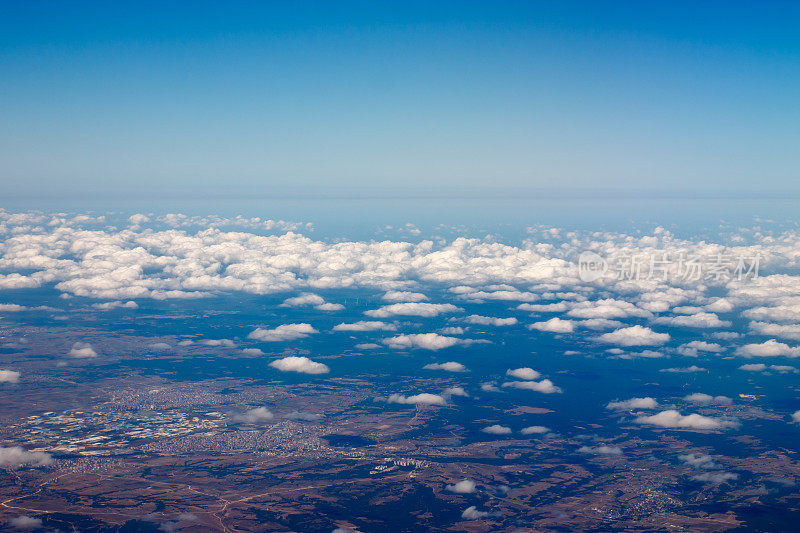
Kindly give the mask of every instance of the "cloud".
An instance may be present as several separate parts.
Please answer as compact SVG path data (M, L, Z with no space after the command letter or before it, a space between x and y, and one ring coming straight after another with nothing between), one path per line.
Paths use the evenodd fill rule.
M393 302L420 302L428 299L428 297L424 294L416 292L402 291L387 291L382 297L383 300Z
M523 435L542 434L549 433L550 429L546 427L542 426L529 426L522 429L521 432Z
M464 510L461 515L462 519L469 520L478 520L486 517L490 515L491 513L485 511L481 511L477 509L477 507L473 505Z
M52 456L48 453L36 451L37 452L29 452L18 446L12 447L0 447L0 466L15 468L23 466L45 466L50 465L53 461Z
M255 348L245 348L241 350L244 355L253 356L259 356L264 355L264 353L261 349Z
M345 331L360 332L381 330L390 331L394 331L398 328L395 325L379 321L360 321L353 323L341 323L333 327L333 331Z
M452 396L470 397L469 394L461 387L448 387L442 392L442 396L448 399Z
M578 452L580 453L596 455L603 455L616 456L623 454L622 448L615 446L611 446L601 445L596 447L585 446L579 447Z
M279 307L294 307L314 305L319 305L325 303L325 299L315 293L305 293L295 297L286 299Z
M445 327L438 330L438 333L445 335L463 335L465 332L464 328L460 327Z
M540 331L558 333L570 333L574 331L574 323L569 320L564 320L557 317L554 317L546 321L538 322L528 325L529 329L535 329Z
M696 365L692 365L688 367L679 367L667 368L659 370L659 372L670 373L687 373L702 372L707 371L707 369L700 367Z
M567 312L567 316L574 318L592 319L599 318L606 319L636 317L647 318L652 316L651 312L639 308L632 303L623 300L607 299L594 301L580 302L572 305L570 310Z
M415 405L419 404L430 405L446 405L447 403L444 397L440 395L428 393L421 393L410 396L406 396L398 394L391 394L387 400L388 403L408 404Z
M199 344L207 346L216 347L235 347L235 341L228 339L205 339L198 341Z
M684 397L683 400L700 405L728 405L732 404L732 399L726 396L713 396L702 393L694 393Z
M798 341L800 341L800 324L794 324L786 325L754 321L749 324L750 331L755 334L783 338Z
M677 353L684 356L697 357L700 352L705 352L718 353L723 351L723 349L719 344L696 340L681 345L676 348Z
M738 479L739 475L734 473L722 472L709 472L692 476L692 480L710 483L722 483Z
M463 364L456 362L450 361L452 362L438 363L433 363L423 366L423 369L432 370L443 370L451 372L465 372L466 368Z
M508 435L512 433L511 428L497 424L491 425L483 428L481 431L488 434L499 435Z
M146 346L147 350L158 351L163 351L168 350L172 348L172 346L166 343L160 342L156 343L153 343Z
M793 422L800 423L800 410L797 410L799 411L795 411L792 415L792 418Z
M507 318L500 318L475 315L470 315L465 318L465 322L472 324L483 325L501 326L514 325L518 323L517 319L513 317Z
M20 530L33 530L42 528L43 523L41 519L24 515L20 515L10 520L9 524L12 528Z
M245 413L234 416L234 420L242 422L254 424L274 420L274 415L270 410L265 407L258 407L246 411Z
M74 358L90 358L97 357L98 355L89 343L81 342L75 342L72 347L68 354L70 356Z
M761 363L756 363L752 364L744 364L739 367L740 370L755 372L764 372L770 370L781 373L796 373L800 372L796 367L785 365L768 365Z
M655 324L667 325L675 327L708 328L712 328L731 327L731 322L722 320L714 313L701 312L696 314L670 317L659 317L652 321Z
M646 409L653 409L658 407L658 402L651 397L643 397L639 398L632 398L628 400L611 402L606 405L606 409L619 410Z
M445 486L445 490L455 493L462 494L467 494L474 493L476 489L476 483L469 479L465 479L454 484L448 484Z
M716 430L737 427L738 425L735 421L705 416L697 414L683 415L676 410L665 410L651 416L644 416L636 418L634 422L645 425L651 425L666 428L692 429L709 430Z
M309 335L318 333L318 331L309 324L305 323L282 324L273 329L268 329L258 328L251 332L247 338L264 342L276 342L293 340L307 337Z
M323 414L318 414L303 412L295 411L282 415L283 418L291 420L314 421L319 420L323 418Z
M684 454L682 455L678 455L678 459L690 466L694 468L705 469L712 469L719 468L718 464L714 462L712 457L708 455L698 454Z
M104 310L108 310L120 308L131 309L138 309L138 304L134 301L130 300L126 302L118 301L113 301L101 303L92 304L92 307L97 309Z
M345 305L327 302L325 303L314 306L314 309L322 311L336 311L345 310Z
M449 304L417 303L397 303L395 304L387 305L375 310L369 310L364 313L369 316L377 318L384 318L401 315L408 316L435 317L443 313L451 313L463 311L462 308Z
M356 349L361 350L369 350L374 349L381 348L381 345L373 343L359 343L354 346Z
M9 370L0 370L0 382L17 383L21 374L20 372Z
M520 368L514 369L509 369L506 371L506 375L520 379L527 380L535 380L540 378L541 376L540 372L528 367L524 367Z
M670 335L665 333L659 333L655 332L649 328L638 325L620 329L600 335L597 340L604 343L616 344L622 346L652 346L664 344L670 340Z
M502 387L510 387L520 389L525 389L540 392L545 394L558 393L562 392L560 388L554 385L549 379L545 379L539 382L533 381L518 381L506 382L502 384Z
M383 344L395 349L421 348L434 351L454 346L463 341L457 338L439 335L435 333L427 333L425 334L416 334L400 335L390 338L382 340Z
M736 349L735 355L746 357L771 357L784 356L792 358L796 357L800 357L800 347L791 347L786 344L779 342L775 339L771 339L760 344L755 343L743 345Z
M268 365L272 367L284 372L295 372L309 374L323 374L329 372L329 367L324 364L315 362L307 357L290 356L273 361Z
M501 389L498 388L495 384L496 383L482 383L480 386L481 390L485 392L501 392Z

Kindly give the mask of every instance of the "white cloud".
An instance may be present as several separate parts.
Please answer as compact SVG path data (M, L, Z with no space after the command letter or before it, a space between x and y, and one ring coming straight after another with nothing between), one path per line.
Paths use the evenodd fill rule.
M528 367L524 367L520 368L514 369L509 369L506 371L506 375L520 379L527 380L535 380L540 378L541 376L540 372Z
M283 418L291 420L314 421L319 420L323 418L323 414L317 414L304 412L300 412L295 410L282 416Z
M261 349L255 348L245 348L241 350L244 355L253 356L259 356L264 355L264 353Z
M696 475L692 477L693 480L698 481L712 483L723 483L729 481L738 479L739 475L734 473L722 472L710 472Z
M496 435L508 435L512 433L512 430L508 427L497 424L491 425L480 430L485 433Z
M684 397L683 400L700 405L728 405L732 404L732 398L725 396L714 396L702 393L694 393Z
M522 429L521 432L524 435L538 434L542 434L549 433L550 429L544 426L529 426Z
M92 307L97 309L104 310L109 310L119 308L134 309L138 309L138 304L134 301L130 300L126 302L118 301L113 301L93 304Z
M501 389L498 388L495 383L482 383L480 387L482 391L487 392L501 392Z
M469 520L476 520L484 518L490 515L490 513L485 511L481 511L477 509L477 507L473 505L464 510L461 515L462 519Z
M9 521L9 525L13 528L19 530L34 530L42 528L43 523L42 519L28 516L26 515L21 515L13 518Z
M636 317L646 318L652 316L651 312L639 308L635 305L627 301L610 299L582 302L574 304L567 314L569 317L586 319L601 318L606 319Z
M391 348L399 349L418 348L430 350L438 350L450 347L462 342L461 339L439 335L435 333L428 333L424 334L417 334L399 335L391 338L385 339L382 342Z
M428 297L424 294L416 292L404 291L387 291L382 297L383 300L393 302L420 302L428 299Z
M760 335L783 338L798 341L800 341L800 324L788 324L788 325L754 321L749 323L749 328L752 333Z
M651 397L643 397L639 398L632 398L628 400L611 402L606 405L606 409L621 410L644 409L653 409L658 407L658 402Z
M385 318L398 315L409 316L434 317L444 313L452 313L464 310L451 304L415 303L398 303L384 306L375 310L369 310L364 313L369 316L377 318Z
M433 363L423 366L423 369L432 370L443 370L451 372L466 372L466 367L462 364L457 362L451 361L450 362L438 363Z
M318 331L309 324L305 323L294 323L281 325L273 329L269 329L257 328L248 335L248 339L258 340L264 342L276 342L293 340L307 337L308 335L318 333Z
M685 454L681 455L678 455L679 460L694 468L707 469L712 469L719 468L718 464L714 462L712 457L708 455L698 454Z
M347 331L360 332L381 330L394 331L398 328L394 325L389 323L378 321L359 321L352 323L341 323L333 327L333 331Z
M517 319L513 317L509 318L503 318L489 317L477 315L471 315L465 318L465 322L472 324L484 325L501 326L514 325L518 323Z
M530 390L540 392L545 394L558 393L562 392L560 388L554 385L552 381L548 379L545 379L539 382L533 381L518 381L506 382L502 384L502 387L511 387L513 388Z
M597 340L604 343L616 344L623 346L647 346L662 345L670 340L670 335L666 333L658 333L647 327L637 325L620 329L600 335Z
M274 419L274 415L270 410L265 407L257 407L235 416L233 420L254 424L269 421Z
M268 365L272 367L284 372L295 372L309 374L322 374L330 372L327 365L313 361L307 357L290 356L273 361Z
M677 367L661 369L659 372L670 373L686 373L703 372L707 370L702 367L696 365L692 365L688 367Z
M603 455L616 456L624 454L620 447L614 446L601 445L596 447L583 446L578 449L578 453L582 453L596 455Z
M11 370L0 370L0 382L17 383L21 374L19 372Z
M445 335L463 335L465 332L464 328L460 327L445 327L438 330L438 333Z
M469 397L469 394L465 390L465 389L461 387L456 386L454 387L449 387L444 390L441 395L447 399L453 396Z
M712 328L731 327L731 322L722 320L714 313L701 312L696 314L670 317L660 317L653 320L654 324L668 325L675 327L708 328Z
M784 356L793 358L800 357L800 347L791 347L786 344L779 342L775 339L771 339L760 344L754 343L743 345L736 349L735 354L744 357L769 357Z
M51 464L53 460L50 454L43 452L29 452L18 446L12 447L0 447L0 466L4 466L14 468L22 466L45 466Z
M792 414L792 420L797 423L800 423L800 410L796 411Z
M574 323L569 320L564 320L557 317L554 317L546 321L538 322L529 325L529 329L535 329L541 331L559 333L569 333L574 331Z
M341 304L327 302L322 304L314 306L314 309L322 311L340 311L345 309L345 306Z
M723 351L723 349L719 344L696 340L681 345L676 349L677 353L684 356L697 357L700 352L705 352L718 353Z
M650 425L667 428L714 430L737 427L738 424L732 420L710 417L697 414L683 415L678 410L665 410L651 416L644 416L636 418L635 422L645 425Z
M370 350L374 349L381 348L381 345L374 343L359 343L354 346L356 349L361 350Z
M783 365L768 365L761 363L756 363L754 364L744 364L739 367L740 370L755 372L762 372L770 370L780 373L798 373L800 372L797 368L793 366Z
M294 307L314 305L319 305L325 303L325 299L315 293L305 293L295 297L286 299L279 307Z
M83 342L75 342L72 347L68 354L70 356L76 358L92 358L98 356L97 352L92 348L91 344Z
M421 393L410 396L406 396L398 394L391 394L387 400L388 403L408 404L413 405L419 404L432 405L446 405L447 402L443 396L437 394L427 393Z
M460 494L467 494L474 493L476 489L476 483L469 479L465 479L454 484L448 484L444 487L447 491Z

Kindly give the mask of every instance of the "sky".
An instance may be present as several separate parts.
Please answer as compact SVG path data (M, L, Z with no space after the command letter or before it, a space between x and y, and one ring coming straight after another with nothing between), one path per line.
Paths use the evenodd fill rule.
M792 2L324 2L152 2L0 2L0 195L13 196L239 195L253 197L287 194L361 194L365 191L436 190L443 194L523 194L527 191L564 191L568 194L693 191L705 194L800 194L800 106L800 4Z

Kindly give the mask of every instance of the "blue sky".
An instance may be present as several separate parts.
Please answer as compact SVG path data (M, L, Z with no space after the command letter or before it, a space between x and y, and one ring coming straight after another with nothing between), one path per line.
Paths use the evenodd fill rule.
M231 194L266 195L285 190L339 191L415 187L448 191L541 189L682 190L800 193L800 106L800 6L790 2L646 2L392 3L162 3L79 3L1 2L0 19L0 193L22 195Z

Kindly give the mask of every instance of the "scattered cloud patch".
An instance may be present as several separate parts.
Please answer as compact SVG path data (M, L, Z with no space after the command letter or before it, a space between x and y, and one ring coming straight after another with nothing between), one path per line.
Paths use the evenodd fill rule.
M670 335L666 333L658 333L647 327L637 325L620 329L600 335L597 339L601 343L616 344L622 346L651 346L662 345L670 340Z
M264 342L277 342L294 340L307 337L312 334L319 332L309 324L305 323L282 324L273 329L257 328L248 335L248 339L257 340Z
M451 361L450 362L440 363L433 363L423 366L423 369L430 370L442 370L452 372L466 372L466 367L462 364L457 362Z
M710 430L719 430L737 427L739 424L732 420L704 416L698 414L682 415L678 410L665 410L651 416L644 416L636 418L635 422L639 424L655 426L665 428L687 429Z
M606 405L606 409L617 410L648 409L653 409L659 406L658 402L653 397L643 397L639 398L632 398L628 400L611 402Z
M315 375L329 373L329 368L327 365L313 361L307 357L301 356L291 356L273 361L268 365L283 372L295 372Z

